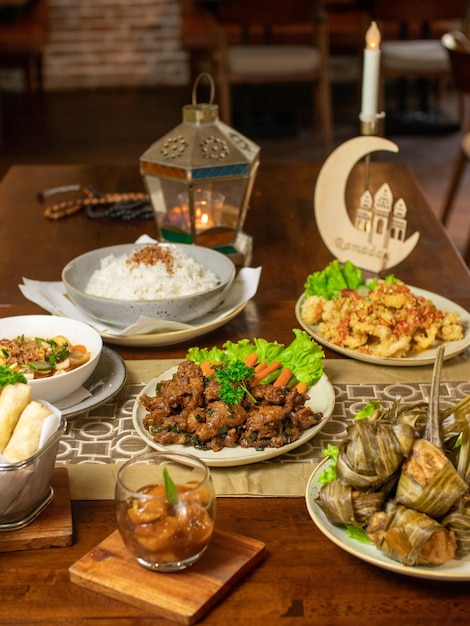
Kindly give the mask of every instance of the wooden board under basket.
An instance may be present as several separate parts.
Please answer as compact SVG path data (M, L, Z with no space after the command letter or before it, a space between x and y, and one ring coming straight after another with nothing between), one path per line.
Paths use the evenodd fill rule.
M54 492L53 499L41 513L28 525L22 528L14 530L5 530L0 532L0 552L4 552L54 547L62 547L71 545L73 540L73 531L68 473L66 468L55 468L53 474L51 482Z
M211 609L233 585L263 558L265 547L263 543L237 534L215 530L211 543L199 561L188 569L175 573L160 573L147 570L131 557L117 530L69 568L71 581L92 590L99 592L137 607L183 624L193 624Z

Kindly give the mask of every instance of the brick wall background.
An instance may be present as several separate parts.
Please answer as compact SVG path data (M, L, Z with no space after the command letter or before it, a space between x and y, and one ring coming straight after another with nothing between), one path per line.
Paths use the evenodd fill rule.
M190 81L188 53L180 47L181 0L48 0L49 16L49 31L44 60L44 88L49 91L69 89L136 87L171 85L187 85ZM330 41L337 46L340 41L340 55L332 61L331 76L332 81L344 79L355 80L358 69L348 56L342 57L344 45L349 50L356 50L357 38L360 32L360 44L358 50L362 49L363 35L359 30L361 25L360 14L339 13L335 18L335 28L330 17ZM20 90L24 88L24 78L21 72L0 68L0 87L9 90ZM342 0L346 5L350 1L354 6L354 0Z
M131 87L187 84L189 79L188 58L179 41L180 9L178 0L49 0L50 29L44 62L45 89L49 90L109 87Z

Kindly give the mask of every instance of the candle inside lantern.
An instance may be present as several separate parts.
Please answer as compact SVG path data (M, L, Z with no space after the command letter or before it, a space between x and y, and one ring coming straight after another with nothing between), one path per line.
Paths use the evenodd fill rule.
M196 208L196 212L195 223L196 232L200 232L214 226L214 223L210 216L199 208Z
M219 225L225 198L223 194L199 188L195 188L193 196L194 202L194 226L196 234ZM189 201L187 192L178 194L179 204L170 209L167 219L169 223L184 230L189 233L191 232L191 217L189 211Z
M380 49L381 34L375 21L373 21L366 33L366 46L364 50L363 69L362 96L360 120L364 122L375 122L377 118L378 108L380 61L381 54Z

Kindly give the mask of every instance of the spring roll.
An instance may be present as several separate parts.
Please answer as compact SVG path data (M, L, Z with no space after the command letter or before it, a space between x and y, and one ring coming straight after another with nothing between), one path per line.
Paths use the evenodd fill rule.
M22 383L17 383L12 385L6 385L2 390L0 396L0 453L3 453L5 448L9 441L21 414L31 400L31 388L28 384Z
M15 463L30 457L38 450L44 419L52 413L47 407L36 401L31 401L21 414L9 442L4 450L3 455L8 462Z

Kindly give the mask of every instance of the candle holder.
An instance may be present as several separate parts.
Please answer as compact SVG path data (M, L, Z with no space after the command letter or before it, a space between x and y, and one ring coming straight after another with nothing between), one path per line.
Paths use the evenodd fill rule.
M150 197L156 222L159 240L212 247L230 256L237 265L250 263L252 245L251 238L242 231L259 162L260 147L218 119L218 106L213 104L214 92L214 82L210 74L202 73L197 78L193 87L193 103L183 108L183 120L181 124L153 144L140 158L140 170ZM197 84L204 77L209 78L211 90L209 103L198 103L196 96Z
M366 116L362 114L359 115L360 123L360 134L364 136L378 135L379 121L385 118L385 113L383 111L379 113Z

